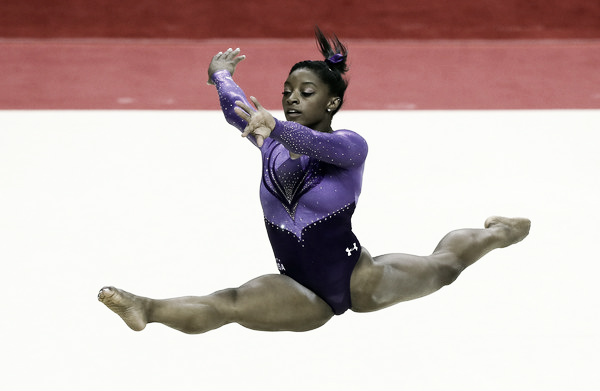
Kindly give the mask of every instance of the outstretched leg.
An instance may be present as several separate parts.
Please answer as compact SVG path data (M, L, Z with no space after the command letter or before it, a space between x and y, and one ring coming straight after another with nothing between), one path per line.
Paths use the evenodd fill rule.
M234 322L251 329L266 331L306 331L319 327L327 322L333 315L331 308L322 299L306 288L285 275L265 275L236 288L222 290L207 296L195 297L184 297L162 300L157 300L138 296L113 287L101 288L98 299L121 317L130 328L137 331L144 329L147 323L157 322L186 333L194 334L209 331L230 323Z
M510 246L524 239L529 234L530 224L529 219L517 218L490 217L486 220L484 229L462 229L450 232L440 242L432 254L428 256L417 256L405 254L389 254L372 258L365 249L354 270L351 281L352 309L357 312L368 312L384 308L400 302L415 299L432 293L453 282L463 270L494 249Z

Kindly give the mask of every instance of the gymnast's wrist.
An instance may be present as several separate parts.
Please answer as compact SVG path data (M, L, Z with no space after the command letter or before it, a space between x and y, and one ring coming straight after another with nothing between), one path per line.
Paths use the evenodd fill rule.
M281 136L284 128L282 121L274 117L273 117L275 121L275 125L271 132L270 137L277 139Z
M225 79L229 78L231 79L232 77L229 71L224 69L220 70L216 70L210 77L210 79L215 85L217 82L221 82Z

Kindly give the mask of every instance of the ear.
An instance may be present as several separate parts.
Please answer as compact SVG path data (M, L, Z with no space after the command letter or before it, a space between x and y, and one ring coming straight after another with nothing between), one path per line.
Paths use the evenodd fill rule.
M327 105L327 111L329 112L333 112L335 111L340 107L341 103L341 98L337 97L334 97L330 99Z

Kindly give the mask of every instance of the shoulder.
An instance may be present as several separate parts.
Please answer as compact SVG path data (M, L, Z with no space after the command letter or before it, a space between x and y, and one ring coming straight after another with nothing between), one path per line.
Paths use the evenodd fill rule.
M366 141L362 136L355 132L351 130L345 129L339 129L341 130L336 130L332 133L331 133L334 138L342 139L349 144L349 146L354 148L358 147L366 151L368 149L368 145Z
M368 146L366 141L362 136L355 132L347 129L339 129L330 134L329 142L332 148L334 148L334 154L340 157L340 166L345 167L349 167L364 163L368 153Z
M355 132L351 130L345 129L340 129L338 130L334 130L332 134L335 135L346 137L359 140L365 140L362 136Z

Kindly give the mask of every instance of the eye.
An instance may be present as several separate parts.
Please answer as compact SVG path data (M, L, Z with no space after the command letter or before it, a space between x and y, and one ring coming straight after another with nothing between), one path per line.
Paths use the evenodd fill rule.
M284 90L282 94L285 98L286 97L290 95L291 93L291 91L285 90Z
M303 91L302 94L302 96L306 97L310 97L310 96L314 95L315 92L311 91Z

